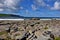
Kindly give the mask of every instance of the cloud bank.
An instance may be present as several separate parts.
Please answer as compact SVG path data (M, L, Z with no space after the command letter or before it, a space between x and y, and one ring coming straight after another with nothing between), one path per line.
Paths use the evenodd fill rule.
M54 4L54 6L50 9L55 10L60 10L60 2L56 1Z
M15 12L14 11L18 10L19 7L18 4L21 0L0 0L0 11L6 11L4 10L9 11Z
M36 0L34 2L38 7L44 7L44 8L46 7L47 8L51 10L60 10L60 0ZM50 6L50 4L47 4L46 2L52 2L52 1L56 1L54 2L53 6ZM45 2L45 1L47 1Z
M49 9L49 10L60 10L60 0L33 0L34 2L32 3L31 8L32 8L32 10L38 10L39 9L39 7L41 8L42 7ZM24 9L24 6L22 7L22 5L20 6L19 3L23 0L0 0L0 12L3 12L3 11L8 11L8 12L18 12L19 10ZM50 4L48 4L49 2L56 1L54 3L52 3L53 4L53 6L50 5ZM46 2L48 2L47 4ZM27 0L26 0L27 1ZM31 1L30 1L31 2ZM46 2L45 1L46 1ZM23 3L24 3L24 2ZM28 9L27 10L28 10Z

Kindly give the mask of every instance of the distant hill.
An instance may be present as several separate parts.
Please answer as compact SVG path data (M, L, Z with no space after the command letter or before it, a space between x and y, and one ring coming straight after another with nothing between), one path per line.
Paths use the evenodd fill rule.
M0 14L0 18L5 18L3 19L8 18L20 18L20 16L19 15L7 14Z
M18 15L10 14L0 14L0 20L2 18L3 19L7 18L8 19L18 19L16 18L21 19L19 18L28 19L34 18L43 19L51 19L56 18L60 18L60 17L26 17Z
M19 17L19 16L11 14L0 14L0 17L7 16L5 17L10 16L14 16Z

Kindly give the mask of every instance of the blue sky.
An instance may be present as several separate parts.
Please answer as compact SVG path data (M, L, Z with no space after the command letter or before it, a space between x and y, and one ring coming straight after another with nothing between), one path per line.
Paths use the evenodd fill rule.
M0 13L10 14L14 14L26 17L60 17L60 0L8 0L10 1L6 0L0 0Z

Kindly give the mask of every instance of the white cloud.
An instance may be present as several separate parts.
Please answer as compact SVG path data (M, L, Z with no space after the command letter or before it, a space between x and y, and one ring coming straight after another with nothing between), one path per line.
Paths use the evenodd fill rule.
M4 9L0 8L0 12L4 11Z
M40 7L43 7L47 8L51 10L60 10L60 1L58 0L35 0L35 2L34 3ZM53 6L52 8L49 4L48 4L43 1L51 2L52 1L56 1Z
M4 4L9 7L10 5L10 7L14 5L15 5L14 0L8 0L10 1L6 0L5 0Z
M16 9L13 7L17 6L17 4L20 0L15 1L17 0L5 0L4 3L4 5L8 7L9 8L11 8Z
M13 12L17 10L18 10L19 7L18 4L21 0L2 0L0 4L0 7L4 9L4 11L8 11Z
M54 4L54 6L50 9L55 10L60 10L60 2L57 2L57 0Z
M32 4L31 6L32 10L37 10L37 7L36 6Z
M0 3L0 7L3 7L3 5L4 4Z
M50 5L45 2L46 1L52 1L50 0L36 0L34 1L35 5L37 5L39 7L43 7L49 9L50 9Z
M44 0L35 0L35 2L33 2L39 6L46 6L46 2L45 4Z
M44 0L47 2L56 1L54 0Z
M4 6L1 2L0 4L0 12L4 10L2 7Z

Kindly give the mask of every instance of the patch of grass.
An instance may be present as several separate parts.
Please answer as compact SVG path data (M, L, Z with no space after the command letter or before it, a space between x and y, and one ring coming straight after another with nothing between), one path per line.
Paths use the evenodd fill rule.
M48 29L47 25L44 29Z
M0 35L7 34L7 32L6 31L2 31L1 33L0 31Z
M4 33L5 32L0 32L0 35L3 35Z
M0 16L9 16L11 15L5 14L0 14Z
M60 37L55 37L55 40L60 40Z

